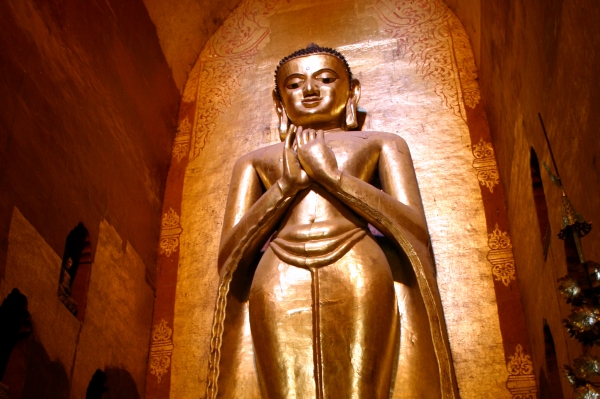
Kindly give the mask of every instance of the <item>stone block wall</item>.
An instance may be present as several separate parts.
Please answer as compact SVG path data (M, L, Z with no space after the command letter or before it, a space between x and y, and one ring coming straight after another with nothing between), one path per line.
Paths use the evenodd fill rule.
M150 336L162 202L176 126L179 96L170 68L161 49L155 27L142 0L88 2L66 1L10 0L0 3L0 264L0 302L15 288L27 297L33 330L25 358L27 367L22 398L57 397L83 398L95 369L105 370L112 395L121 390L132 398L143 397ZM66 236L81 221L89 232L92 259L85 315L81 323L58 299L57 294Z

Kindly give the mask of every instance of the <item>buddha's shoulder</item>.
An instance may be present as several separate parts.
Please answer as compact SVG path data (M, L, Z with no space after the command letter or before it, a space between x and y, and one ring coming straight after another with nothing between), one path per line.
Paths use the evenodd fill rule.
M257 161L263 161L269 158L280 159L282 154L284 143L278 143L259 148L248 153L239 158L237 162L240 163L253 163Z
M408 148L406 142L400 135L392 133L377 131L347 131L349 132L337 133L334 139L338 140L341 139L346 138L354 140L364 140L378 144L381 146L391 145L395 145L398 149L403 148Z

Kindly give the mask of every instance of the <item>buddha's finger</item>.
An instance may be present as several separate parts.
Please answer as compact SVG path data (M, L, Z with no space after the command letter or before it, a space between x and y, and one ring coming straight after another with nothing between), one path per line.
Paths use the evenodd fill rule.
M285 148L292 148L293 139L295 138L296 127L295 127L292 123L288 129L285 141Z
M320 130L317 130L315 134L317 139L322 140L324 140L324 132L321 128Z
M306 144L307 142L307 137L308 129L304 129L300 137L300 145L302 146Z
M303 139L305 132L303 128L303 127L299 126L297 131L296 134L296 141L298 145L298 146L302 146L304 143Z

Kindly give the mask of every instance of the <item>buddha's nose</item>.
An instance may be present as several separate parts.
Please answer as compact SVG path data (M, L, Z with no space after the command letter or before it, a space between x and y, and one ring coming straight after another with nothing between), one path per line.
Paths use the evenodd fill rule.
M304 97L315 96L319 96L319 87L317 83L311 79L307 79L305 83L303 91L303 95Z

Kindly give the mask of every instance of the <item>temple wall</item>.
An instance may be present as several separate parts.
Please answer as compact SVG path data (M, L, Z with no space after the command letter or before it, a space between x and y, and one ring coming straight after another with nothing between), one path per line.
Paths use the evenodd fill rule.
M561 228L561 191L553 185L541 162L545 163L554 169L538 116L542 116L567 195L584 218L595 225L590 234L582 240L586 258L600 262L600 241L598 197L600 193L600 141L597 134L600 121L600 81L599 68L600 62L598 26L600 11L597 2L589 0L568 1L554 0L550 1L535 0L531 1L481 1L481 46L480 81L483 99L496 152L501 179L505 189L510 227L535 371L539 379L541 370L547 372L543 325L545 319L550 329L556 348L558 367L568 364L581 353L581 345L569 338L561 322L571 311L557 291L557 279L568 273L563 241L555 237ZM544 259L532 189L530 164L530 148L538 154L550 223L551 235L547 258ZM561 376L565 399L571 397L572 390Z
M145 267L141 259L129 243L124 244L115 229L103 220L100 227L96 257L93 264L84 323L80 323L67 309L57 296L61 259L16 207L12 216L7 262L7 275L0 282L0 297L5 298L15 286L28 298L28 309L31 314L33 329L30 346L35 345L39 354L31 350L27 358L28 367L23 398L40 398L52 393L52 398L84 398L91 377L97 369L104 370L115 369L128 378L109 378L108 387L116 397L144 398L144 391L154 293L144 280Z
M199 54L209 38L214 33L240 2L240 0L211 1L207 0L143 0L152 21L155 25L162 51L172 72L174 80L179 90L182 91L189 74Z
M126 385L143 397L155 279L161 208L177 115L179 94L160 46L155 29L142 1L105 1L101 2L11 0L0 3L0 93L0 302L15 287L28 297L33 326L26 379L30 387L26 397L40 398L53 391L60 397L82 398L93 373L98 368L105 370L116 391ZM60 269L67 235L81 221L89 231L92 261L85 319L82 324L57 299Z
M216 274L196 266L213 264L231 164L239 154L277 140L267 88L257 94L252 76L260 76L266 88L270 83L272 69L279 57L314 40L321 44L344 47L365 88L389 85L390 105L365 91L361 106L369 108L371 128L398 132L408 138L419 174L431 166L445 172L461 158L463 174L474 159L464 149L492 141L500 177L493 193L480 185L487 232L480 222L476 243L478 279L492 279L495 295L482 297L488 309L498 308L499 326L465 322L462 365L486 352L476 338L479 325L500 329L505 356L480 367L497 370L496 388L506 395L504 367L519 340L531 356L537 381L547 371L543 326L545 320L553 335L559 366L568 363L581 352L580 345L568 338L560 322L570 311L556 292L556 279L566 274L565 250L555 235L560 228L560 193L541 169L553 237L544 260L531 186L529 150L533 146L540 160L552 165L537 115L543 116L568 196L586 220L597 224L600 175L597 132L600 102L598 87L599 9L593 0L560 1L443 0L462 23L481 86L481 102L474 108L465 105L465 95L474 93L472 85L458 93L441 107L436 84L417 71L420 60L397 43L398 27L383 26L371 9L378 1L330 1L314 11L327 17L335 11L341 18L334 32L319 31L311 18L311 1L296 3L236 26L259 34L242 45L259 43L217 77L226 84L211 86L201 62L196 59L211 37L231 38L231 33L217 31L223 21L240 17L230 13L241 1L149 0L91 2L11 0L0 3L0 90L0 292L3 298L15 287L28 297L35 327L30 350L37 361L28 376L43 390L45 380L64 397L80 397L95 368L101 368L127 392L145 393L140 368L148 352L150 300L156 274L157 242L165 287L158 289L154 327L160 339L150 346L170 358L175 340L172 366L151 368L147 375L178 398L201 391L206 348L197 343L207 340ZM89 230L93 260L88 301L89 312L82 326L55 297L66 236L81 220ZM498 231L510 233L517 280L497 281L490 273L486 239L495 232L494 212L504 213ZM430 121L449 106L454 119L446 119L464 143L463 152L437 163L428 155L431 147L449 144L431 133L440 126ZM245 131L200 130L195 117L210 118L207 129L223 121L252 122L252 142ZM511 315L506 292L517 312L523 306L527 338L505 321ZM600 260L598 226L582 241L588 259ZM217 108L197 108L198 90L216 90ZM281 27L293 19L300 33L309 27L310 40L301 35L287 42ZM189 152L206 145L209 150L223 145L223 161ZM463 391L491 379L475 371L461 382ZM398 105L409 100L425 106L399 116ZM458 209L453 205L428 208L430 218ZM439 240L452 225L441 223L431 231ZM425 109L434 110L416 124L409 121ZM419 177L426 200L439 199L424 190L426 178ZM234 52L241 47L234 37L227 50ZM451 43L465 47L462 33ZM368 66L376 59L381 65L377 73ZM560 377L565 398L572 392ZM366 46L357 35L368 37L373 43ZM175 299L180 314L174 327ZM451 77L462 77L458 63ZM437 255L448 253L437 241ZM186 185L186 206L182 207L184 180ZM451 323L464 315L449 313ZM237 106L248 113L233 115ZM482 170L470 169L476 179ZM447 179L432 185L449 185ZM177 118L181 91L181 115Z

